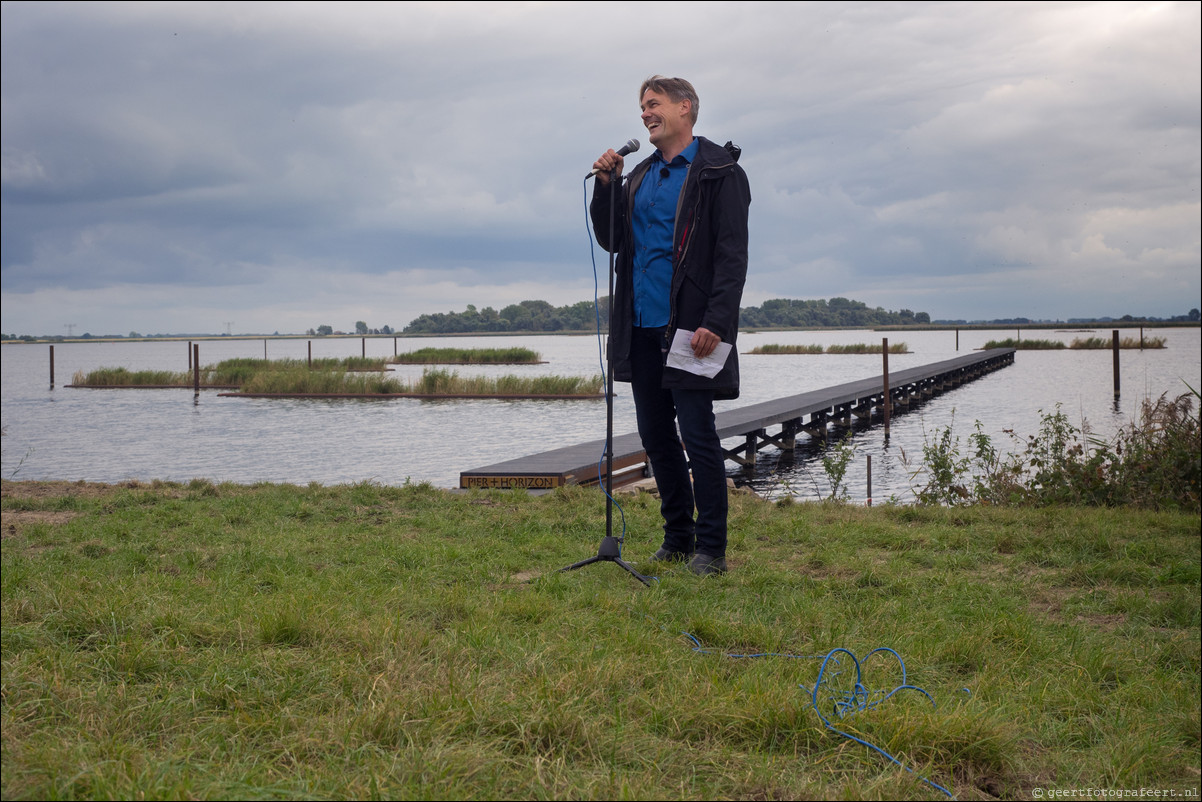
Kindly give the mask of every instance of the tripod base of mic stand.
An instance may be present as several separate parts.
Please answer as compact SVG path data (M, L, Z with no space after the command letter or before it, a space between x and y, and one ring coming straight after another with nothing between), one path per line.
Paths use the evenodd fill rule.
M629 564L622 560L620 554L620 544L617 538L606 536L602 541L597 555L561 569L560 572L564 572L577 569L598 562L614 562L628 572L645 585L650 586L651 580L638 572Z

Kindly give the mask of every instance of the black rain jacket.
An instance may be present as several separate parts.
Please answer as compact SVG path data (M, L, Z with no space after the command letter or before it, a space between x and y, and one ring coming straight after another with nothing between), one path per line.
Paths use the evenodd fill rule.
M736 164L742 151L730 142L722 147L700 136L697 158L690 165L678 203L675 226L669 322L666 337L669 344L677 329L694 330L703 326L733 346L724 368L713 379L671 368L664 368L664 389L713 389L718 400L739 397L739 372L736 345L741 298L747 272L750 190L746 173ZM634 168L618 190L614 214L614 243L609 242L609 221L612 187L597 182L589 209L599 245L615 255L615 282L608 344L614 381L631 381L630 351L633 322L633 233L630 212L637 189L654 159L650 156Z

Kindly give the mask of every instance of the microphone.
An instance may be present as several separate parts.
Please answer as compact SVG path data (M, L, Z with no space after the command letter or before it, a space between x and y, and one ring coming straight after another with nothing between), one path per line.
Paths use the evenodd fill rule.
M621 148L617 151L617 155L624 157L630 153L638 151L640 147L640 141L632 138ZM600 171L595 168L586 175L586 179L595 175Z

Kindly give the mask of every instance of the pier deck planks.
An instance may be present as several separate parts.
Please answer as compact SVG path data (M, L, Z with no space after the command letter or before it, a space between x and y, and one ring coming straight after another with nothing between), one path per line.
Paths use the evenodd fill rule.
M765 431L771 426L825 426L827 418L847 410L881 407L884 399L884 383L882 375L721 412L716 415L716 426L720 439L744 438L744 445L726 451L728 458L746 464L753 463L755 450L767 442L780 443ZM567 484L594 484L604 469L603 438L533 454L462 472L460 478L460 488L511 488L548 489ZM979 352L889 374L890 397L896 403L918 392L939 393L945 385L956 386L979 376L1013 363L1015 348L1005 348ZM615 487L632 478L641 478L646 457L637 432L614 436L613 442L613 466Z

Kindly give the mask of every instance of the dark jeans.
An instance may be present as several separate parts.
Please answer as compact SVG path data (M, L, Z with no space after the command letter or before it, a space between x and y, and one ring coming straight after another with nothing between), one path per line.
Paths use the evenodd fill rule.
M663 365L666 347L663 328L635 328L631 346L632 388L640 437L651 464L661 498L661 512L664 519L664 547L674 551L697 552L717 557L725 557L727 541L727 489L724 457L716 431L713 408L714 392L709 390L662 390Z

